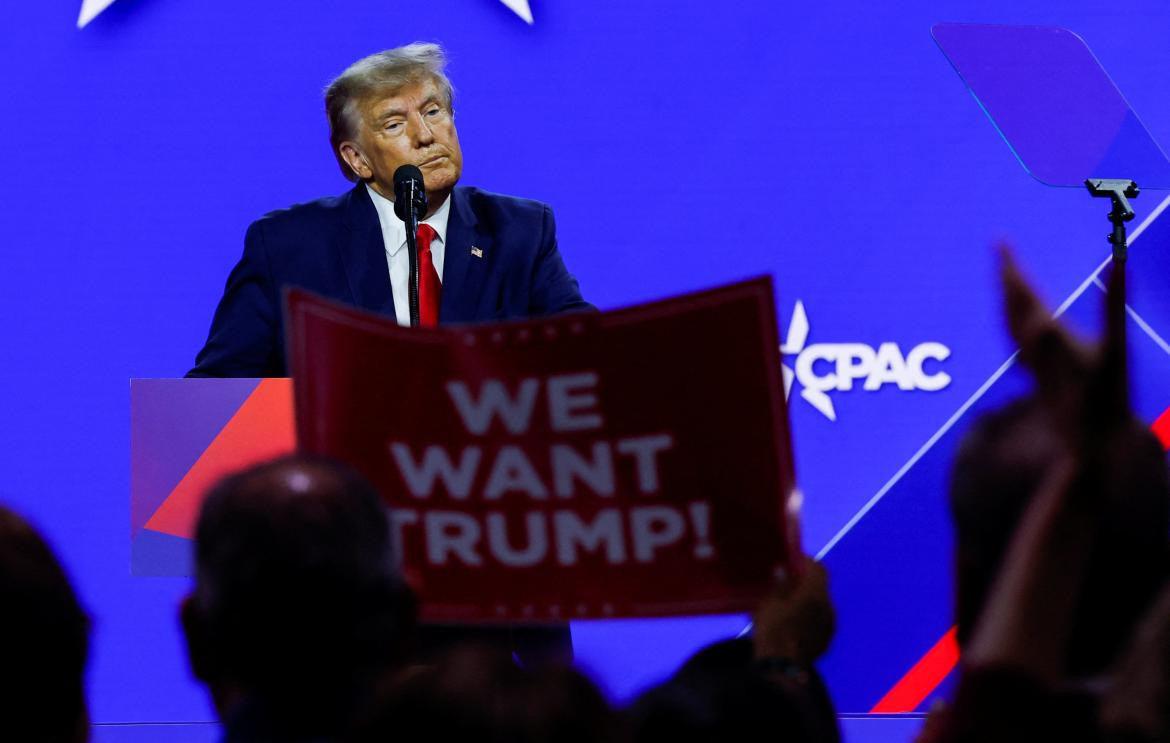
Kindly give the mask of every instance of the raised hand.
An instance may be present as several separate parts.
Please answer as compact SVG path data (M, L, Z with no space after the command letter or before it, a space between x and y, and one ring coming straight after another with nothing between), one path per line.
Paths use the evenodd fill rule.
M828 590L828 577L824 566L807 557L798 577L788 576L778 582L775 588L761 603L754 618L753 641L756 658L784 658L808 667L828 649L835 630L835 615Z

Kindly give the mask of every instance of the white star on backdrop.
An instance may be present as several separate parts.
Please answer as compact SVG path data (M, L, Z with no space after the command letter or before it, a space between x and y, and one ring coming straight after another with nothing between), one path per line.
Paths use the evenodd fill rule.
M77 23L78 28L82 28L112 4L115 0L83 0ZM506 6L514 12L529 25L535 23L530 8L529 0L499 0Z
M94 18L112 4L115 0L83 0L81 9L77 23L78 28L82 28L90 22Z
M531 26L534 22L529 3L529 0L501 0L501 2L513 11Z

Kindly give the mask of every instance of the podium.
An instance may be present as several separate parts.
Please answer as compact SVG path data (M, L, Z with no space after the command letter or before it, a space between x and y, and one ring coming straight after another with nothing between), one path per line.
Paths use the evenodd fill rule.
M225 475L262 461L290 453L296 448L291 379L284 378L263 379L131 379L131 574L138 576L184 576L192 574L190 542L202 500L208 488Z

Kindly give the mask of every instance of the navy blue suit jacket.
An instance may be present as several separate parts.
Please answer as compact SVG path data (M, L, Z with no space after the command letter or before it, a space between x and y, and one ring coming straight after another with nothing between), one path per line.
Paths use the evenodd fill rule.
M395 317L386 253L377 212L363 183L344 194L270 213L252 224L247 232L243 257L232 271L212 322L209 336L188 377L287 377L281 292L285 286L299 286L323 296L390 317ZM441 325L524 318L592 308L581 296L576 280L566 270L557 248L553 216L548 206L535 201L493 194L475 188L458 187L452 192L445 247L440 313Z

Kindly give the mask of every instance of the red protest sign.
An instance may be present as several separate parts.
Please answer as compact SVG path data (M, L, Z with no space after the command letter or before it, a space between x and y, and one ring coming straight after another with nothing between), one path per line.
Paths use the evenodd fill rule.
M420 593L423 618L430 621L561 621L572 618L735 612L752 608L796 550L795 516L787 511L794 488L770 279L761 279L612 313L572 315L521 323L448 329L413 329L294 290L288 293L289 344L300 449L349 461L379 486L388 503L405 570Z

